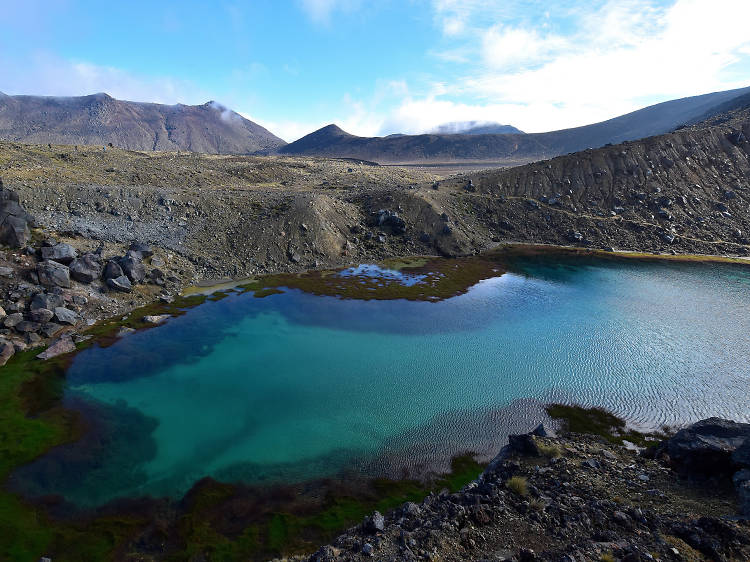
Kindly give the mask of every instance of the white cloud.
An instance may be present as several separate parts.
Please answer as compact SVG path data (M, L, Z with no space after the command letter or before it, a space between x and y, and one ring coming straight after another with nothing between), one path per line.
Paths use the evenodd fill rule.
M532 20L524 16L539 6L538 2L507 2L501 7L478 0L432 0L435 17L444 34L450 36L450 50L440 53L442 61L463 61L457 79L443 83L442 88L421 98L407 98L384 119L383 132L427 130L441 121L496 120L531 132L576 126L606 119L658 101L750 85L750 36L745 29L750 17L750 3L746 0L677 0L666 5L655 0L609 0L592 9L590 3L574 5L556 14L559 25L549 25L549 16ZM746 69L744 82L737 80L737 64ZM734 73L727 72L734 64Z

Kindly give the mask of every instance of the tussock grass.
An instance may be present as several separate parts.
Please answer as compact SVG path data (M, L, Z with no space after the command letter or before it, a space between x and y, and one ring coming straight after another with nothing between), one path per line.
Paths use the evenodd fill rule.
M525 496L528 494L527 481L526 477L518 476L514 476L509 479L505 483L507 488L517 494L521 496Z

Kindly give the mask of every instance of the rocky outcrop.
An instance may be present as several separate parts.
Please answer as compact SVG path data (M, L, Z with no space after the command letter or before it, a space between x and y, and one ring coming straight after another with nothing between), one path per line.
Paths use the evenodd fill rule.
M685 478L692 480L709 480L716 481L727 480L731 477L737 493L740 514L750 518L750 424L718 418L710 418L691 425L681 430L674 436L660 445L655 454Z
M19 203L19 198L17 193L8 189L4 188L2 180L0 178L0 244L8 246L12 248L20 248L27 244L30 237L29 223L32 219Z

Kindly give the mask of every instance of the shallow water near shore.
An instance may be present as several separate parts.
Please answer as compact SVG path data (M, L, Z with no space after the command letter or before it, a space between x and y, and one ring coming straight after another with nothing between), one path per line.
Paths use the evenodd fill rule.
M83 412L91 428L79 443L62 445L15 474L14 487L30 495L59 494L80 505L96 505L120 497L148 495L179 497L203 476L248 483L295 482L340 474L393 475L470 450L488 459L500 449L508 431L530 430L539 420L542 403L549 400L605 406L640 428L690 422L713 414L750 422L750 269L731 265L635 263L547 258L516 263L512 272L479 282L466 293L440 302L342 299L290 290L260 298L238 293L199 306L157 328L133 334L106 348L93 347L78 354L68 372L64 403ZM356 274L378 275L377 268L354 268ZM406 276L407 282L419 282L418 276Z

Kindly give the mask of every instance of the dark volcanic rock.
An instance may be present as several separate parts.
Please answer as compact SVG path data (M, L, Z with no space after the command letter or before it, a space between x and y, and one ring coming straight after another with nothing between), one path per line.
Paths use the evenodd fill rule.
M50 311L59 306L63 306L64 300L61 295L42 293L38 293L31 299L30 308L33 312L38 309L46 309Z
M738 465L745 467L750 468L750 437L745 442L732 453L732 461Z
M53 318L54 314L52 311L46 308L36 308L31 311L30 316L33 321L40 323L45 323L49 321Z
M131 254L119 260L119 264L123 272L132 283L142 283L146 277L146 270L141 260L135 256Z
M71 276L77 281L84 283L90 283L99 278L102 272L102 267L96 254L88 253L80 257L73 260L69 267Z
M41 248L41 255L43 260L49 260L68 265L77 257L77 251L70 245L66 243L60 243L53 246L45 246Z
M104 268L103 277L106 280L117 278L124 275L123 271L119 264L113 260L109 260Z
M732 473L732 455L738 449L750 438L750 424L731 421L718 418L708 418L681 430L673 437L662 444L658 453L666 453L672 466L681 474L690 478L696 478Z
M57 262L53 261L42 261L37 266L37 273L40 284L51 287L56 286L68 288L70 287L70 272L68 267Z

